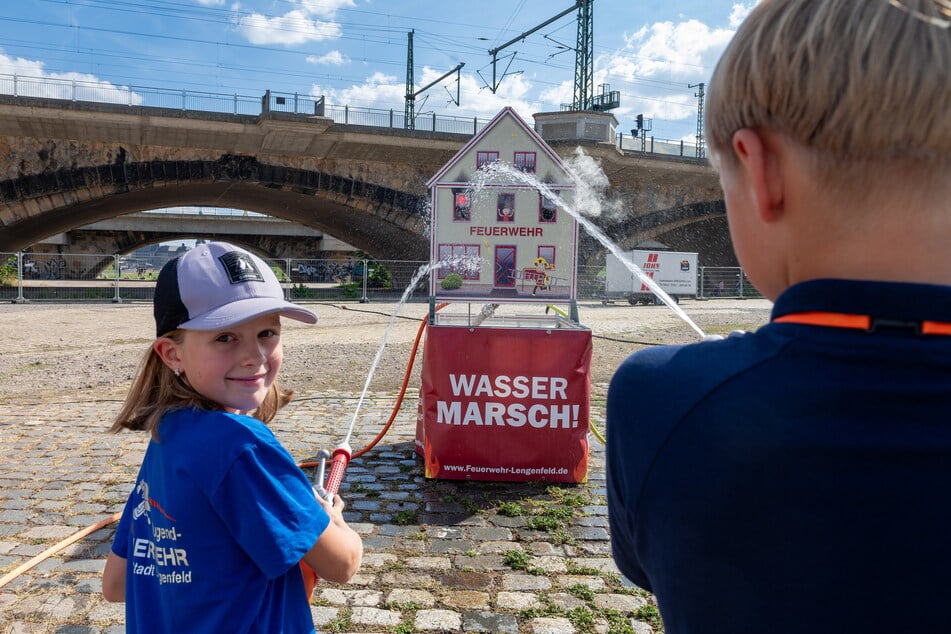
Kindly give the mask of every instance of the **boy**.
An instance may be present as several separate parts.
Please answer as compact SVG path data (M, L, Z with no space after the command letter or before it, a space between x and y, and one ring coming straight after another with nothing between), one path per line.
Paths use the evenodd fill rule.
M734 249L752 281L774 304L771 323L754 333L688 346L655 348L636 353L619 368L609 389L607 463L609 516L614 556L621 573L655 594L667 632L948 632L947 600L951 584L951 290L951 8L947 0L764 0L752 11L721 58L710 83L706 126L712 159L720 174ZM647 409L640 400L645 393L662 395Z

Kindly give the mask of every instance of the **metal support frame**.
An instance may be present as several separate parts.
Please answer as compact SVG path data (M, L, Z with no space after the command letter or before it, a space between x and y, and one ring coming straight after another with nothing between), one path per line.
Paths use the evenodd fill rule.
M411 130L415 129L415 96L413 92L414 84L413 38L414 34L414 30L410 30L408 34L407 54L406 85L404 111L404 128Z
M577 0L574 5L533 28L518 35L498 47L489 50L488 52L492 57L492 81L489 87L493 94L496 92L501 80L508 72L503 72L502 77L497 77L496 69L498 53L513 44L523 40L530 35L570 13L576 9L580 9L583 4L593 2L593 0Z
M23 252L17 252L16 256L17 260L18 295L16 299L14 299L12 303L26 303L28 302L23 293Z
M578 8L577 31L577 38L573 101L572 105L574 110L589 110L592 106L594 95L593 48L593 0L580 0L577 4Z
M462 62L452 69L418 90L414 91L413 50L413 37L414 31L409 31L408 36L407 69L406 74L406 88L404 114L404 129L415 130L415 99L419 95L452 74L456 72L456 95L453 101L458 107L460 100L461 69L466 65ZM436 131L435 112L433 112L433 131Z
M573 93L573 103L566 105L562 104L563 109L578 111L598 110L603 111L612 109L620 105L620 93L616 91L608 92L606 84L602 86L602 94L598 97L594 92L594 75L593 0L577 0L573 6L497 47L488 51L492 58L492 81L488 86L494 94L507 72L515 53L510 56L508 63L500 78L497 73L498 52L521 40L577 9L577 35L574 50L576 54ZM571 51L570 47L559 43L559 48Z
M702 82L698 84L688 84L688 88L698 87L698 91L694 94L698 99L698 109L696 139L696 158L705 158L703 121L704 99L704 90L705 84Z
M113 254L113 264L115 271L115 282L114 286L115 292L112 301L114 303L121 303L122 301L120 294L121 264L119 254Z

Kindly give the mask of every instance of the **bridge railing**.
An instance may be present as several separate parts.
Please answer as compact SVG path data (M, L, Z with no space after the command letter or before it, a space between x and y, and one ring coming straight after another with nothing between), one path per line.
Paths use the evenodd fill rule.
M644 137L626 136L622 133L617 134L617 147L626 152L641 152L700 159L704 158L702 155L698 156L697 150L698 146L681 140L659 138L654 136Z
M175 253L145 257L136 255L33 253L0 253L0 302L105 302L152 301L157 273ZM266 260L284 286L286 298L296 302L314 302L325 301L394 302L398 300L426 263L421 261L346 259L284 259ZM697 299L762 297L739 267L700 267ZM577 299L582 300L606 300L604 266L580 266L577 272ZM407 299L412 302L428 302L429 291L428 275L423 275Z
M474 135L489 122L485 119L446 116L438 116L434 113L420 114L414 117L413 126L407 126L405 113L395 109L360 108L326 104L324 98L296 93L277 92L268 90L262 100L262 110L298 114L325 116L340 124L401 129L410 127L414 130Z
M267 90L263 96L159 88L133 85L117 85L106 82L91 82L82 80L27 76L15 74L0 74L0 94L69 101L163 108L175 110L247 115L258 115L273 111L292 114L328 116L336 123L402 129L406 127L404 114L400 111L325 104L324 99L307 94L274 92ZM455 133L473 135L488 123L487 119L441 116L431 113L414 117L415 130Z
M416 115L412 126L406 126L405 115L402 111L326 104L323 98L304 93L286 93L267 90L263 96L161 88L46 77L37 77L14 74L0 74L0 94L77 102L98 103L161 108L188 111L257 116L271 111L301 115L330 117L337 124L399 129L474 135L488 124L488 119L442 116L432 113ZM626 136L619 132L617 136L618 148L626 152L641 152L671 156L697 158L697 146L683 141L652 137L646 138Z

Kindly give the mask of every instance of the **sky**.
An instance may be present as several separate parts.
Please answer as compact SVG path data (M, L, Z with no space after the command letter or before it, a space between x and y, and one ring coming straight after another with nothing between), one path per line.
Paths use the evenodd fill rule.
M531 124L532 113L556 111L572 101L577 23L575 10L524 38L518 37L574 6L574 0L13 0L0 4L0 75L106 82L110 86L156 88L260 96L267 90L324 97L330 105L403 111L407 74L408 32L413 31L413 90L422 88L461 64L457 105L455 73L417 95L415 112L488 120L509 105ZM654 137L695 142L698 108L697 83L706 84L724 47L756 0L593 0L595 94L605 85L620 93L620 106L612 111L625 134L633 127L636 114L650 119ZM516 40L497 53L495 86L490 50Z

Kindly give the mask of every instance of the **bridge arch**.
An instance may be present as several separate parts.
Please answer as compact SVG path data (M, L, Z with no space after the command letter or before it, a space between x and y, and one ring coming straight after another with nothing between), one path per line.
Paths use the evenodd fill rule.
M54 235L130 213L166 207L198 205L244 209L287 220L337 238L380 259L427 259L429 249L426 181L462 147L471 135L399 130L338 123L327 117L271 112L254 115L231 115L150 107L35 98L0 96L0 179L0 224L0 252L21 251ZM611 184L607 196L621 202L623 217L601 220L597 224L626 248L651 237L678 249L703 227L715 230L690 249L701 253L701 263L721 266L736 262L727 246L719 258L707 258L708 244L730 243L723 217L690 217L690 208L716 203L723 196L715 172L701 160L620 151L613 145L578 140L549 143L566 160L584 153L600 165ZM602 248L583 239L579 258L583 264ZM129 234L122 239L146 244L150 236ZM264 244L258 250L278 258L277 247ZM105 252L125 251L126 242Z
M0 181L0 200L17 231L0 231L0 251L18 251L51 235L128 213L167 207L194 205L236 208L274 216L328 233L380 259L428 260L427 199L406 192L334 174L261 162L250 156L225 154L216 160L126 162L117 158L116 163L88 167L66 168ZM282 256L258 240L254 247L274 257ZM116 251L124 251L139 238L129 235L123 244L116 244Z
M711 200L691 203L628 217L619 220L597 222L608 238L624 251L635 249L638 244L647 241L661 242L673 250L703 252L708 265L733 265L735 262L726 221L725 204L723 200ZM603 265L607 249L594 238L582 232L579 249L579 262L584 265Z

